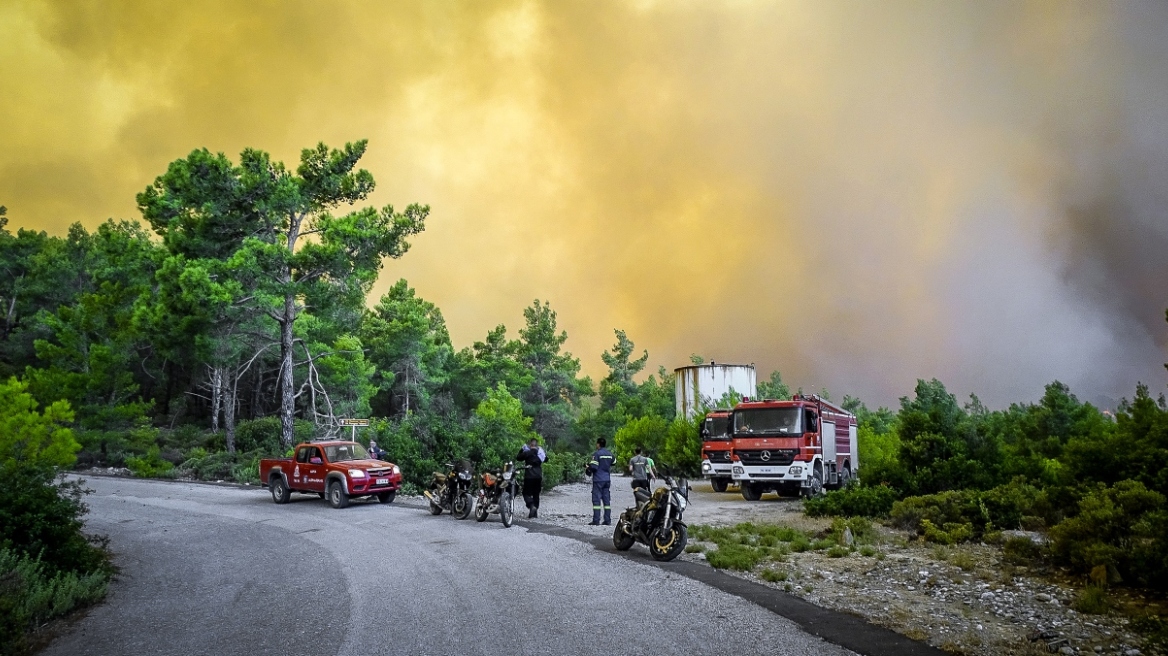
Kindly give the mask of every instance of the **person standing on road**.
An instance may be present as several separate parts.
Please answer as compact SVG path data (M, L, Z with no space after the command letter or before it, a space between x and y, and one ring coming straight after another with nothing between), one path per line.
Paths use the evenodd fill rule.
M648 476L648 482L651 483L655 479L659 477L657 472L655 468L655 462L652 457L646 454L646 458L647 462L646 469Z
M611 484L610 471L615 457L606 448L606 441L603 437L597 440L597 448L586 468L587 473L592 476L593 482L592 496L593 506L593 518L589 525L611 524L611 509L610 488ZM601 522L601 513L603 509L603 522Z
M638 446L635 450L635 455L629 461L629 469L633 478L631 486L634 490L638 488L650 489L649 478L649 460L642 453L642 448Z
M538 518L538 512L542 482L542 463L547 460L547 456L543 448L539 446L538 438L532 438L528 443L524 445L516 458L525 464L525 474L523 484L522 493L529 512L528 518Z

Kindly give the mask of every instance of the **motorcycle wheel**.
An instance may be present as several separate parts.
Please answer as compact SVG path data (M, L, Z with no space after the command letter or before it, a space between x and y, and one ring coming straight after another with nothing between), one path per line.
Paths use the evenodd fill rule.
M624 531L621 521L618 521L614 527L613 540L614 547L620 551L626 551L630 549L635 542L635 538Z
M655 561L670 561L677 557L685 548L688 537L686 527L679 524L674 524L668 529L659 529L650 536L649 550Z
M476 521L483 522L488 518L488 504L485 495L480 494L477 498L474 512Z
M456 496L451 509L451 513L456 519L461 520L466 519L471 514L473 503L469 495L465 492Z
M443 511L443 506L431 499L429 509L432 515L440 515Z
M513 505L513 498L510 493L504 492L500 499L499 510L504 528L509 528L513 523L514 518Z

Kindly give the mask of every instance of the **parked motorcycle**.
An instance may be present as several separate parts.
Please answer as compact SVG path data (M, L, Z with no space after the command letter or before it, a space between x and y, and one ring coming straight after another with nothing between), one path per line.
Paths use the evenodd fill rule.
M470 461L460 460L455 463L445 463L447 473L435 472L428 488L424 493L430 503L430 512L434 515L439 515L445 510L457 519L465 519L470 515L473 505L470 489L474 478Z
M477 521L484 522L490 514L499 514L504 527L509 527L513 524L514 514L514 498L518 489L515 473L515 467L513 462L507 462L500 471L485 472L480 475L481 485L476 498L475 513Z
M635 542L646 544L654 560L669 561L677 557L685 548L688 538L687 528L682 518L688 504L689 484L686 478L677 479L667 476L663 479L666 484L651 493L641 488L634 489L637 505L624 511L620 516L614 528L613 541L615 548L621 551L629 550Z

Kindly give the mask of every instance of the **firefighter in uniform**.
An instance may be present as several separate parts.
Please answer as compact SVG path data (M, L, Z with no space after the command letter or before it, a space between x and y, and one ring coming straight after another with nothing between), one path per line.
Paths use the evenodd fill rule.
M611 525L611 509L610 488L611 484L610 471L615 457L606 448L606 441L603 437L597 440L597 450L592 454L592 458L587 467L587 472L592 476L593 482L592 494L593 510L593 518L589 525ZM601 513L603 509L603 522L601 522Z

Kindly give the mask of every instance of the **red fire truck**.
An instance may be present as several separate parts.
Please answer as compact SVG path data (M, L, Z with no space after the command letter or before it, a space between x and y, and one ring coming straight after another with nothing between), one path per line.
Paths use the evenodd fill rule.
M725 492L728 484L732 482L731 445L729 426L732 410L727 408L719 408L708 413L702 424L701 433L703 442L702 447L702 476L709 479L715 492Z
M825 489L844 487L858 475L857 422L854 415L816 395L797 395L789 401L767 400L742 402L735 406L730 423L732 443L732 478L739 486L745 500L756 501L767 491L789 494L818 495Z

